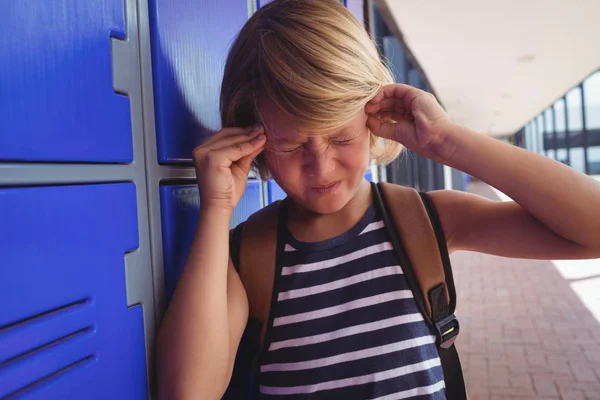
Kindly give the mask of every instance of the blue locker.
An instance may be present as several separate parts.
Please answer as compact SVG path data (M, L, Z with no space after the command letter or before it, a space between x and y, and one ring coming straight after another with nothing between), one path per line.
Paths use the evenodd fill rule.
M197 185L191 185L175 186L167 185L160 188L163 245L165 280L167 302L171 299L191 245L199 214L200 202ZM245 193L233 214L231 226L233 228L246 219L253 213L261 208L261 193L260 182L253 180L249 180Z
M227 53L234 38L248 18L248 0L185 0L163 1L149 1L155 117L159 163L191 163L191 153L193 149L220 128L219 99L221 82Z
M1 1L0 6L0 22L6 34L0 35L0 105L0 161L112 162L131 162L133 157L129 99L113 91L110 37L125 39L125 6L123 0L100 0L90 1L68 0L23 0L19 1Z
M393 36L383 37L383 52L385 56L389 61L391 69L394 75L396 82L403 83L408 83L409 62L405 53L397 39Z
M128 183L28 188L0 188L0 251L2 258L0 275L0 399L16 394L25 399L61 400L74 399L148 399L142 308L138 306L127 308L124 259L125 253L138 248L138 238L135 185Z
M269 180L267 184L268 190L268 200L269 204L270 204L278 200L283 200L287 195L279 185L273 180Z
M344 4L353 14L362 25L365 26L364 4L364 0L344 0Z

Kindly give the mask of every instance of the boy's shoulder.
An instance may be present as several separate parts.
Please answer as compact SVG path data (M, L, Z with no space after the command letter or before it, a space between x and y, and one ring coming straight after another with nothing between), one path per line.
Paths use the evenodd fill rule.
M230 230L229 235L230 239L229 244L229 254L235 268L239 273L240 246L241 248L242 231L246 221L242 221L244 222L239 223L236 227Z
M230 256L235 268L239 272L241 245L244 229L248 225L250 230L259 235L254 235L259 243L270 240L277 235L277 224L280 206L283 202L278 200L256 211L249 216L247 220L240 223L234 228L230 230Z

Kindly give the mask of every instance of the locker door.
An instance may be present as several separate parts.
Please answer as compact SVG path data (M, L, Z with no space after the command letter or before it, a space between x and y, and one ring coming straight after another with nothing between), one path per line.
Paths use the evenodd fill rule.
M248 18L248 0L203 0L199 1L189 0L159 1L149 0L149 7L155 116L159 163L191 164L191 150L220 128L219 101L220 88L226 56L233 39Z
M27 162L52 161L75 162L130 162L133 158L129 98L114 92L111 61L111 37L123 39L125 35L125 0L80 1L76 0L25 0L21 1L3 1L0 5L0 21L6 33L0 36L0 86L0 160Z
M7 33L0 37L0 195L0 362L0 397L53 400L88 399L148 399L146 350L151 344L154 323L153 298L148 250L145 199L145 176L140 119L140 95L137 38L133 0L103 0L89 1L67 0L26 0L0 3L0 20ZM145 329L150 333L146 344Z
M29 399L147 399L146 364L142 308L137 306L127 309L124 254L138 249L138 237L135 187L132 183L0 189L0 252L3 256L0 277L0 399L15 395Z
M153 97L153 108L146 107L146 115L153 115L152 123L155 129L146 133L148 168L148 180L154 266L154 273L158 280L155 284L160 309L165 308L174 291L189 250L197 221L200 203L191 156L194 148L220 129L219 100L220 88L226 56L235 37L248 18L251 8L247 0L200 1L184 0L166 1L148 0L148 21L150 38ZM234 213L232 224L236 225L263 205L261 182L251 178L244 196ZM226 398L240 399L239 391L246 392L249 373L241 377L237 366Z

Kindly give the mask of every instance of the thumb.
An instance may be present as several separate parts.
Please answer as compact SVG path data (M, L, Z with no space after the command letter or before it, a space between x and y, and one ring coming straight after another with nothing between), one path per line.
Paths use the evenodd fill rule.
M378 117L370 115L367 120L366 125L374 135L379 137L393 140L395 135L395 124L391 122L382 120Z
M262 145L251 153L241 158L237 163L240 167L241 169L247 173L249 172L251 164L255 157L259 155L264 149L264 148Z
M396 141L401 143L401 138L409 132L414 129L414 125L412 121L408 121L405 117L394 117L395 123L385 119L383 120L374 116L369 116L367 120L367 126L375 136Z

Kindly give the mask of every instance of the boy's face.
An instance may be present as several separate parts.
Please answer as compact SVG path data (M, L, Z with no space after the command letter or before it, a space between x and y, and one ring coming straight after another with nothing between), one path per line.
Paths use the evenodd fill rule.
M293 201L301 206L316 213L325 214L336 212L346 205L357 193L368 166L370 150L368 130L366 126L367 116L363 110L356 115L354 119L340 129L327 132L309 132L299 129L293 120L271 102L265 102L261 107L260 112L264 119L267 140L264 153L267 166L274 179Z

